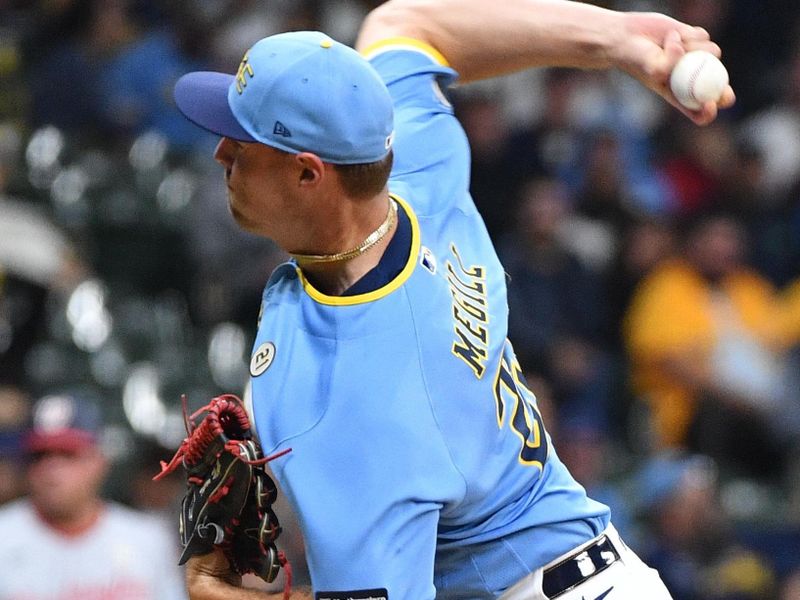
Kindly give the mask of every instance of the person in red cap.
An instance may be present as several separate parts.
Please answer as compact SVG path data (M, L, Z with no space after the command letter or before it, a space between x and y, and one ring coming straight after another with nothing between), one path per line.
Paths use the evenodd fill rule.
M26 464L27 496L0 509L0 529L4 532L0 552L0 600L179 600L186 597L175 561L175 551L171 533L153 518L103 499L101 489L110 465L99 441L104 426L99 406L88 398L73 394L44 396L33 408L32 423L22 442Z

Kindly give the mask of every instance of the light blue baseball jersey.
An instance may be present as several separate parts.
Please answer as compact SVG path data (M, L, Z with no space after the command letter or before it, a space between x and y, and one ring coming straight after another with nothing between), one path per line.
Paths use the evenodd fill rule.
M300 521L316 598L388 598L398 600L493 598L525 575L601 532L608 523L608 508L589 499L557 457L507 338L507 309L505 274L468 192L469 152L465 136L440 88L457 75L434 50L412 40L398 39L380 44L367 55L388 86L395 104L395 163L389 187L400 208L400 226L382 264L400 251L400 264L383 270L390 277L357 293L334 297L318 292L291 261L275 269L265 289L259 330L251 363L253 407L258 435L267 454L290 447L293 451L270 464Z

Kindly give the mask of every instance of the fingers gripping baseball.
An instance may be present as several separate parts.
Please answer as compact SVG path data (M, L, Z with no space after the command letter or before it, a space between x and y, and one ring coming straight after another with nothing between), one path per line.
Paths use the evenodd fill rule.
M690 109L680 103L670 88L670 76L675 66L686 53L697 50L708 52L717 57L721 57L721 49L711 38L705 29L688 25L663 15L647 13L626 13L627 23L625 40L619 44L619 54L615 59L618 66L636 78L647 87L660 95L698 125L708 124L716 118L718 110L732 106L735 101L735 95L730 85L726 85L718 100L703 103L699 109Z
M721 48L708 38L708 33L701 28L689 28L683 27L684 31L673 30L667 34L664 46L667 67L666 72L670 102L701 125L715 119L718 108L727 108L734 103L735 97L729 84L726 70L718 60L721 56ZM706 94L688 100L685 93L681 93L688 83L683 81L688 75L686 65L689 55L695 59L688 64L695 63L699 60L706 65L704 71L689 76L695 77L699 74L706 88ZM709 58L702 59L703 55Z

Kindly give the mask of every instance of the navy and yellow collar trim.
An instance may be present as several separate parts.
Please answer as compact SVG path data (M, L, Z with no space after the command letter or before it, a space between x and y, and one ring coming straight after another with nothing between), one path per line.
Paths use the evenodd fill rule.
M390 194L400 205L408 217L411 227L411 242L409 254L406 264L397 276L388 283L377 289L366 293L347 296L333 296L325 294L316 289L306 278L300 268L296 266L296 271L304 290L312 299L321 304L335 306L348 306L372 302L388 295L402 286L411 275L417 263L421 243L418 219L410 206L405 200L394 194Z

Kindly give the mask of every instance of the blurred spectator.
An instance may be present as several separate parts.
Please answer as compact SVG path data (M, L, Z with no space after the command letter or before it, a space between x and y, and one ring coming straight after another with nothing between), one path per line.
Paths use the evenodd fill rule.
M543 71L542 98L530 98L530 104L541 103L541 111L532 122L519 124L513 129L504 110L504 95L485 82L478 86L478 92L456 94L457 114L469 139L472 156L470 192L495 242L513 229L521 190L526 181L536 177L563 176L580 163L582 129L576 121L576 97L579 93L582 74L576 70L551 68ZM523 97L531 92L532 82L524 78L516 82L516 96Z
M776 80L780 82L780 96L778 102L767 106L744 122L742 128L745 140L756 148L764 158L764 175L765 191L779 198L800 180L800 46L796 45L790 62L784 72L780 72Z
M177 522L176 517L179 513L180 502L185 492L185 482L180 472L174 472L156 481L152 479L159 470L160 461L168 459L173 452L150 438L138 437L135 442L135 449L132 455L129 478L130 484L128 489L129 495L125 500L133 508L161 520L169 528L174 529ZM174 544L178 543L177 530Z
M600 295L600 282L598 276L583 265L562 240L562 231L571 214L565 186L554 179L535 179L524 186L515 230L500 242L499 255L508 274L509 334L522 364L543 375L551 382L561 413L592 419L602 427L606 426L610 386L607 362L595 343L602 329L604 305L590 300Z
M174 108L170 90L181 73L204 66L186 53L178 43L180 38L171 30L144 27L143 10L146 4L128 0L91 0L71 3L72 9L54 17L50 25L53 37L49 46L31 45L30 57L33 76L29 79L33 101L33 124L53 124L70 132L102 138L109 135L126 136L152 129L159 131L175 144L189 147L207 137L193 128ZM83 14L83 19L75 19L75 13Z
M755 248L757 264L779 285L783 285L792 280L800 277L800 178L794 187L781 201L774 203L767 203L766 207L751 220L751 230L755 232L756 242Z
M752 551L745 549L737 544L718 499L718 486L716 468L709 458L699 455L692 456L666 452L651 459L643 468L637 478L641 508L650 530L642 557L658 571L675 600L767 600L775 596L774 575L768 561Z
M616 527L629 543L635 545L636 535L631 507L622 487L616 484L613 479L624 465L618 464L619 454L607 432L591 422L578 419L567 419L558 423L557 436L553 438L558 449L558 455L578 482L585 487L591 497L609 507Z
M800 205L800 182L786 195L769 191L765 178L766 167L762 151L744 140L738 144L728 169L728 174L723 183L720 205L735 213L741 220L747 230L750 247L749 257L752 265L776 285L784 285L800 275Z
M781 595L779 600L800 600L800 568L787 578L782 587Z
M626 180L627 174L621 155L620 141L613 133L605 131L594 134L588 143L587 153L582 164L583 178L576 196L576 213L567 226L566 241L581 259L595 270L604 271L610 266L618 250L617 244L633 221L637 213L630 187Z
M771 422L790 401L796 409L797 390L789 390L793 398L783 396L784 356L775 342L773 321L777 307L774 289L763 277L747 268L743 262L745 242L741 226L736 219L719 213L698 219L689 229L682 258L666 261L652 272L638 287L625 323L625 333L633 364L633 383L636 392L650 407L659 446L675 447L688 446L708 452L726 464L756 475L773 474L782 467L782 450Z
M29 400L25 393L19 388L12 386L0 386L0 506L23 495L21 443L22 436L28 420Z
M527 128L522 128L513 133L511 140L511 147L514 156L528 166L526 173L527 177L543 174L554 176L564 175L572 166L578 163L581 150L581 132L576 120L575 99L579 92L581 75L578 70L551 68L546 70L544 75L543 106L541 117Z
M470 188L472 196L490 235L496 240L500 234L512 227L520 170L525 170L526 163L536 159L528 155L514 155L510 146L510 131L498 100L483 93L475 93L461 98L457 104L457 113L470 143L471 149L471 175ZM530 168L535 172L539 168L534 164Z
M623 351L622 324L635 290L644 277L654 268L673 253L676 241L674 232L669 222L664 219L642 217L635 220L625 232L619 243L620 247L615 257L615 261L606 272L606 286L604 294L609 306L608 330L606 341L615 352Z
M722 183L721 205L745 219L774 204L774 200L768 195L764 180L765 165L763 156L757 148L745 141L740 141L734 145L731 155L727 157L727 175Z
M570 334L590 339L598 332L602 318L602 308L584 301L597 293L598 280L595 274L583 265L563 241L563 230L572 216L569 196L565 186L553 178L532 179L523 187L515 228L499 243L499 254L509 277L510 330L517 352L523 363L540 372L547 370L548 356L554 342L560 337Z
M620 154L621 150L618 139L612 131L600 131L591 137L588 144L588 150L584 166L585 173L577 202L577 211L587 217L608 223L618 232L625 229L634 214L631 204L631 192L627 188L624 179L626 173Z
M23 442L28 461L27 470L28 498L16 501L0 509L0 527L5 533L0 552L0 598L27 598L33 600L79 598L118 600L124 598L178 600L185 597L179 572L176 567L175 544L168 532L155 522L142 514L102 500L99 492L110 465L100 446L102 423L99 406L84 396L66 395L46 396L33 407L33 425Z
M670 3L672 10L670 14L685 22L692 23L705 28L716 40L722 32L724 22L729 6L729 0L671 0Z
M673 199L672 212L680 216L702 213L717 204L733 165L734 149L733 130L723 121L718 121L708 127L698 128L681 122L670 132L675 135L673 150L660 167L661 173L665 178Z

